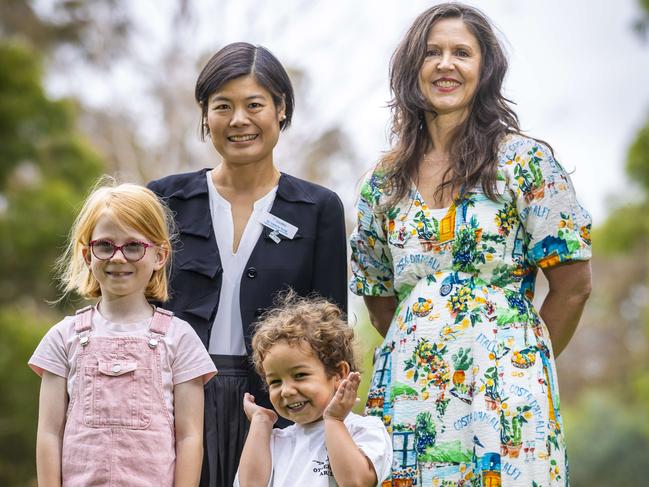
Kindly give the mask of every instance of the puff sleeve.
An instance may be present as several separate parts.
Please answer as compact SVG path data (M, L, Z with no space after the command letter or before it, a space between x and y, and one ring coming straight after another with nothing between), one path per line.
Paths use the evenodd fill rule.
M350 237L352 278L350 282L350 290L358 295L377 296L391 296L395 295L393 281L394 275L392 258L387 239L387 228L385 224L385 216L378 208L381 195L379 184L379 177L375 172L362 184L357 207L357 226Z
M521 142L510 148L507 160L510 183L519 216L526 233L526 258L532 265L542 268L548 268L564 262L589 260L591 256L591 242L590 238L591 218L589 214L578 202L570 177L560 164L556 161L548 147L532 139L525 139Z

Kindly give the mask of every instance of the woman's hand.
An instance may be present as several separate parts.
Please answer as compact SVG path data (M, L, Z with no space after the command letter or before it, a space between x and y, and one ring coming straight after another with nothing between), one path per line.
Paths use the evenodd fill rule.
M260 406L256 404L254 396L245 392L243 402L243 408L246 415L251 423L256 416L257 420L268 421L271 426L278 420L278 415L274 411Z
M323 414L323 419L335 419L341 421L345 419L358 400L357 393L361 380L359 372L351 372L346 379L343 379L329 404Z

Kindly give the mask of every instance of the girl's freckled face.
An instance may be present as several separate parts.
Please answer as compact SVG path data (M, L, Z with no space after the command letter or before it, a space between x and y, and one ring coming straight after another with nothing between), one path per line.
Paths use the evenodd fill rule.
M117 251L110 260L100 260L93 255L89 248L85 246L83 253L91 272L100 285L101 293L103 298L115 298L138 293L144 294L154 271L161 269L165 262L165 255L161 248L155 247L147 248L143 258L135 262L128 262L124 257L121 251ZM120 225L117 219L110 210L105 210L100 216L92 233L91 240L108 240L117 245L122 245L127 242L132 241L150 242L146 237L133 229Z

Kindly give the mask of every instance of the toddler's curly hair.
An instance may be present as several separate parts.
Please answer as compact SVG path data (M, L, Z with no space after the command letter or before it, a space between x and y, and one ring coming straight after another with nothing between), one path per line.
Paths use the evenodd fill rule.
M358 371L355 358L354 345L354 332L344 319L343 313L338 306L319 296L300 297L294 291L290 290L279 295L275 301L275 307L265 313L257 324L252 342L252 360L256 370L263 378L265 375L262 364L270 349L279 342L283 341L299 346L307 343L324 366L326 372L329 378L338 372L338 364L344 360L350 365L350 371Z

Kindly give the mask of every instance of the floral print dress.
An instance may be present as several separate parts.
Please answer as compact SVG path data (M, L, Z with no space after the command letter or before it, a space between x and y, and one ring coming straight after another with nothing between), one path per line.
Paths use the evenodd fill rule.
M554 358L548 331L532 304L537 269L590 258L590 215L578 204L570 179L546 146L520 135L507 135L500 144L497 179L499 201L492 201L477 187L447 209L429 209L416 189L394 207L386 208L381 175L377 171L363 184L358 206L358 226L351 238L353 279L350 286L357 295L397 297L398 306L383 344L377 352L365 413L381 417L393 438L394 459L391 478L383 486L552 486L569 484Z

